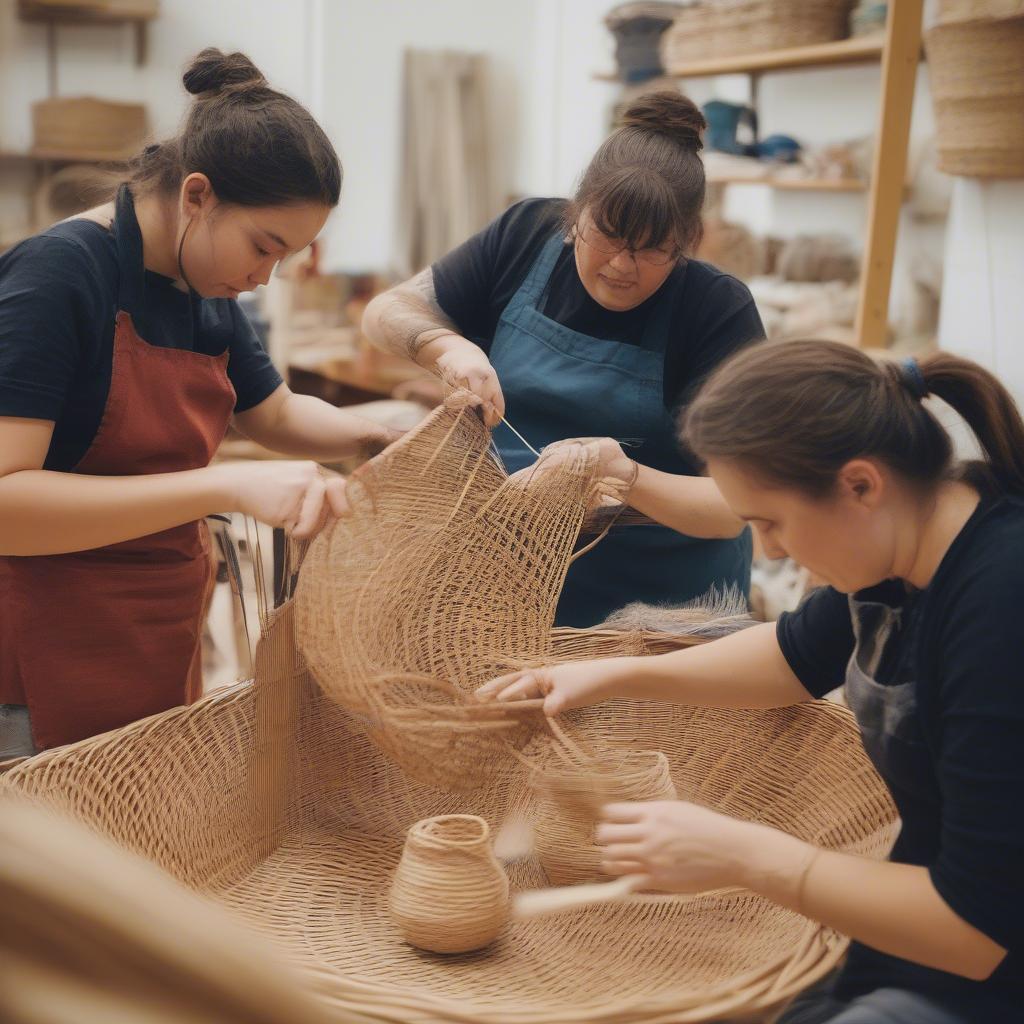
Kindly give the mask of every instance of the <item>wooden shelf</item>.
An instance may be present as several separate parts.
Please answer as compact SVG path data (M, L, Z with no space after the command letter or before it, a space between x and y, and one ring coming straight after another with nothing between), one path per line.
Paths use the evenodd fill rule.
M18 14L21 21L47 25L48 45L51 53L50 62L55 65L56 30L59 25L89 26L113 26L128 25L133 26L135 39L136 65L142 67L146 60L148 48L147 25L158 17L158 5L142 5L133 9L130 3L120 10L88 7L36 5L27 0L19 4ZM55 84L53 71L51 73L51 87Z
M0 162L10 162L43 163L47 162L105 164L121 165L127 162L130 157L125 155L117 156L106 153L83 151L77 152L58 150L34 149L28 152L22 152L0 151Z
M859 179L811 179L764 177L756 178L740 176L717 175L708 177L707 181L709 185L721 184L726 185L746 184L753 185L762 185L781 190L858 193L868 191L868 183Z
M729 74L754 73L802 68L876 62L881 60L885 41L884 32L829 43L692 62L667 69L666 74L681 78L705 77ZM618 75L603 73L595 76L602 80L619 81Z
M23 0L19 5L19 19L28 22L42 23L51 22L61 24L135 24L154 20L159 16L158 5L143 4L137 5L126 4L122 9L72 5L41 5L33 3L29 0Z

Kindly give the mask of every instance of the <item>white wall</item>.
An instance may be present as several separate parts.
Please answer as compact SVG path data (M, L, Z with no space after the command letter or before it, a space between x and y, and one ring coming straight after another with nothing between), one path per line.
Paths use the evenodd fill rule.
M957 178L955 183L945 258L945 277L939 339L941 347L977 360L998 374L1020 403L1024 404L1024 181L984 181L980 179Z
M185 94L179 80L187 60L206 45L246 52L272 80L272 84L306 102L311 92L310 63L306 58L312 0L162 0L160 18L150 25L147 63L141 68L135 66L133 29L126 26L62 26L57 29L58 91L60 95L93 95L111 99L146 103L155 135L172 133L185 108ZM46 30L43 25L27 24L17 18L15 0L0 0L0 56L4 68L0 135L5 149L24 150L31 144L30 103L47 97Z
M162 0L160 18L149 26L148 60L142 68L136 67L133 30L126 26L62 26L57 29L58 94L89 96L146 103L154 136L173 134L186 107L187 96L181 84L181 74L190 57L208 45L248 53L274 85L308 104L314 97L315 62L309 59L318 0ZM32 141L30 104L48 96L46 27L18 20L15 0L0 0L0 151L27 151ZM27 164L0 169L0 236L27 222L27 208L23 198L32 188L32 168Z
M371 3L358 0L325 0L320 38L323 51L322 121L339 149L346 170L342 206L328 230L326 266L350 271L387 269L392 263L396 234L401 144L402 55L405 48L464 51L488 55L491 69L490 96L495 141L498 194L507 195L526 191L531 156L521 142L534 131L525 114L523 97L528 94L534 66L535 9L544 0L521 0L516 5L484 0L375 0Z

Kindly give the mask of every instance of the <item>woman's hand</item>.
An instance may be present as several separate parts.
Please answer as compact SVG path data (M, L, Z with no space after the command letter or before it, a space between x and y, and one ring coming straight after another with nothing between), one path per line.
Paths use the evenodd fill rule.
M684 801L651 801L605 805L595 835L597 844L604 848L603 870L610 875L641 874L649 876L651 888L674 892L697 892L744 883L749 860L762 827L730 817Z
M585 707L611 698L621 693L629 679L632 662L630 658L610 658L523 670L508 674L490 681L476 690L476 698L481 701L507 701L544 698L544 713L554 716L571 709Z
M602 506L617 508L625 502L638 472L638 466L626 456L619 444L612 439L606 438L582 438L559 441L545 447L537 461L510 476L510 482L525 487L578 458L594 459L597 463L597 484L591 502L591 508Z
M486 425L492 429L500 422L505 412L505 402L496 371L483 351L466 339L458 338L464 344L450 345L454 336L448 336L441 340L446 344L445 350L436 358L434 365L437 373L450 386L468 390L480 399Z
M621 501L625 500L638 472L638 465L626 455L620 443L609 437L589 437L562 440L546 446L541 453L541 466L546 459L555 459L568 448L575 446L582 446L594 453L598 463L597 475L601 483L601 491L604 495Z
M239 511L273 527L281 527L296 539L308 539L316 535L329 519L338 517L346 511L345 478L338 476L327 476L317 463L309 461L227 462L219 467L224 476L232 511Z

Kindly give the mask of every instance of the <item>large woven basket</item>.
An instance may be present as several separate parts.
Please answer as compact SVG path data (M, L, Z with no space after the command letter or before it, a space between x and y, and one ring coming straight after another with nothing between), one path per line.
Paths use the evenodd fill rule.
M546 740L543 713L532 711L533 736L515 735L515 754L458 788L430 783L478 747L463 705L424 704L431 715L406 730L413 707L397 709L398 732L386 729L373 702L379 680L388 701L396 695L394 680L423 679L425 666L469 689L496 664L493 643L515 648L503 632L480 624L488 607L499 611L513 587L493 587L487 573L452 581L471 522L483 522L474 482L497 470L487 459L488 434L478 420L442 409L376 461L352 492L353 512L315 541L300 572L299 596L272 616L257 650L255 680L102 736L32 757L0 777L0 791L26 795L79 819L217 903L272 943L339 1023L354 1011L385 1021L457 1021L480 1024L592 1024L759 1020L835 966L847 945L839 934L744 890L724 890L689 896L644 894L620 903L509 925L494 944L476 953L441 956L410 947L388 914L388 890L409 827L423 817L476 813L497 830L511 811L534 815L536 795L523 755ZM887 792L865 755L850 712L827 701L767 712L720 711L618 701L564 716L560 728L590 749L663 751L678 797L778 827L823 846L882 858L890 846L896 819ZM699 642L690 636L550 628L521 639L550 662L660 652ZM558 594L529 526L544 510L501 533L514 566L516 544L525 544L542 620ZM413 498L424 522L373 543L366 529ZM296 620L308 646L329 634L340 655L337 663L316 658L323 675L315 679L296 643ZM548 882L536 855L507 865L513 891ZM420 559L432 567L451 554L445 573L417 572L401 559L421 532L432 546ZM348 600L323 609L328 626L314 629L325 580L348 592ZM344 675L344 665L367 666L381 651L389 651L391 675ZM474 467L460 488L435 485L453 465ZM426 782L401 766L426 748ZM337 697L353 683L366 704L348 711ZM386 593L392 569L407 575L406 587L392 599ZM444 495L469 517L434 531L449 513ZM398 623L381 612L386 598L403 612ZM437 452L433 465L424 465L422 445Z
M991 178L1024 178L1024 14L1008 18L986 18L970 21L954 21L934 27L924 35L936 121L940 169L950 174Z
M689 62L818 44L845 38L849 33L849 16L854 0L817 0L809 4L804 0L707 0L681 12L661 39L662 63L668 72Z

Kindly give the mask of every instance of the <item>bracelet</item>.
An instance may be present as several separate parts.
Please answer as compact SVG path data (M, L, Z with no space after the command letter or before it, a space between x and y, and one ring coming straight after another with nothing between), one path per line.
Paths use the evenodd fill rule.
M816 862L821 852L820 848L813 847L800 873L796 886L796 894L795 898L796 906L796 910L801 916L808 917L803 908L803 900L806 881L811 869Z
M624 504L628 504L628 500L632 490L636 483L640 472L640 464L633 460L629 460L632 466L632 475L626 486L621 499Z

